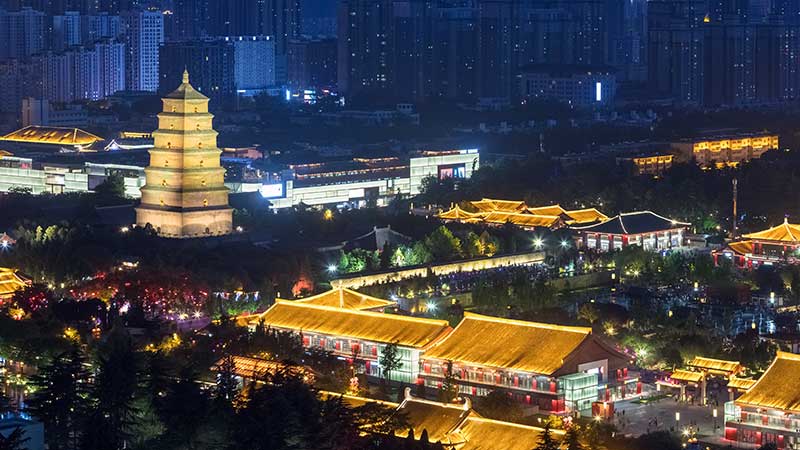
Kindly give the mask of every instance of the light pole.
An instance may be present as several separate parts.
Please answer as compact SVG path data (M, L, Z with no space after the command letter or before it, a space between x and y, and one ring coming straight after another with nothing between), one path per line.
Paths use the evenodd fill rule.
M675 414L676 428L676 432L680 432L679 421L680 423L680 412L676 410Z

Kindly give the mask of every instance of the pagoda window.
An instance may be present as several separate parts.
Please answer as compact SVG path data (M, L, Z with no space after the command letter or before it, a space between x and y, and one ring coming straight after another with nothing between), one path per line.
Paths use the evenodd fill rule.
M174 129L174 124L171 123L169 126L169 129L172 130Z
M162 179L162 186L166 186L165 187L167 186L167 182L166 179Z
M198 142L198 149L201 149L202 147L202 142Z
M170 149L171 149L171 142L168 142L167 144L167 148Z
M168 167L169 166L169 162L170 161L166 160L164 162L164 167Z
M194 108L194 113L198 113L198 109L196 105Z
M200 131L200 123L197 123L196 126L196 130L199 131Z
M201 185L205 187L206 185L206 180L204 179L202 180L201 181Z
M176 106L172 106L171 111L171 112L175 113L176 111Z
M165 203L163 199L160 199L160 205L163 206L165 205Z
M204 165L204 160L201 159L199 162L199 165L202 166Z
M206 207L208 206L208 199L203 199L203 206Z

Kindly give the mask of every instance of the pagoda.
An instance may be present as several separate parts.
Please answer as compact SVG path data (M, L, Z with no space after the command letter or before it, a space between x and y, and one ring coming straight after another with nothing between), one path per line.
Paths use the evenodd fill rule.
M188 72L184 70L182 84L163 99L164 111L158 115L159 128L153 132L154 146L150 151L150 165L145 169L146 184L141 190L141 204L136 210L138 226L150 225L163 237L186 238L228 235L232 229L232 210L228 203L228 190L224 185L224 170L220 165L220 151L217 147L217 133L212 126L213 115L208 112L209 99L191 86Z

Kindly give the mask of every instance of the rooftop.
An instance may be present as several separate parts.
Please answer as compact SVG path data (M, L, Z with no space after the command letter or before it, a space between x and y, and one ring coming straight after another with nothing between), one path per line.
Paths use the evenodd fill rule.
M583 227L572 227L576 230L591 232L624 235L629 235L651 233L659 232L687 227L689 224L666 218L650 211L622 213L600 223Z
M800 225L794 224L790 224L785 217L783 224L758 232L742 235L745 239L794 243L798 243L800 240Z
M741 405L774 409L786 412L800 413L800 384L797 379L800 372L800 355L779 351L775 359L768 369L750 389L735 401L736 405Z
M18 275L14 269L4 268L0 268L0 298L10 296L14 294L17 291L25 288L29 283L28 281Z
M233 370L232 370L235 375L245 379L254 380L263 380L267 374L274 374L281 370L285 370L292 367L282 362L243 356L232 356ZM217 361L211 368L212 371L220 371L225 364L225 358ZM295 369L304 374L309 375L310 371L302 367L295 367Z
M448 321L417 318L397 315L362 311L310 304L294 301L276 300L275 304L250 323L262 321L268 326L304 332L311 332L334 336L340 336L384 343L395 343L401 346L416 348L425 348L439 339L450 330Z
M424 358L455 361L483 366L518 370L540 374L550 375L558 371L564 364L567 357L591 336L591 328L583 327L572 327L491 317L467 312L457 327L445 338L425 352Z
M509 222L522 227L549 227L578 224L588 224L607 219L606 215L594 208L590 208L574 210L567 210L558 204L539 207L530 207L522 201L489 199L485 198L479 201L470 202L471 207L477 212L468 211L456 205L448 211L442 212L438 217L444 220L455 220L469 222L485 222L501 224Z
M42 144L65 145L73 145L87 146L104 139L102 138L77 128L52 127L31 125L18 130L1 137L0 140L16 142Z
M181 85L177 89L165 96L166 99L191 100L208 100L208 98L198 91L190 84L188 71L184 69Z
M700 382L703 378L703 374L699 372L690 371L679 369L674 371L670 376L672 380L692 382Z
M738 373L743 368L740 362L736 361L723 360L697 356L687 363L687 366L726 374L731 373Z
M337 288L326 292L294 301L294 302L312 305L324 306L355 310L371 310L395 305L395 302L370 296L345 288Z

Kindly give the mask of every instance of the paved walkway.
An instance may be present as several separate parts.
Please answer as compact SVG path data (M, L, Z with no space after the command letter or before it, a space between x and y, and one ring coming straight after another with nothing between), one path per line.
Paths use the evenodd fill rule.
M715 420L713 416L713 407L709 406L705 407L677 402L673 399L667 398L658 401L644 404L638 404L633 401L624 401L615 403L616 415L614 421L620 431L626 435L637 436L658 430L669 430L691 431L701 438L706 436L710 437L722 434L723 418L723 406L717 408L718 416L716 420L717 430L714 434ZM681 414L676 422L676 412Z

